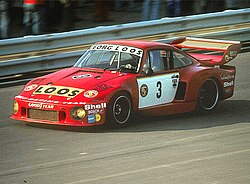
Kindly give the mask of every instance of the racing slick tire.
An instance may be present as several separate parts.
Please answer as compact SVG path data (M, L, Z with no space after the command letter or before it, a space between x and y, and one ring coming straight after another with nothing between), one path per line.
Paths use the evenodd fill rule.
M113 96L108 104L107 115L107 119L106 123L105 123L108 128L121 128L127 126L129 120L131 116L132 110L132 106L130 97L125 93L118 93Z
M198 94L197 105L198 112L208 112L214 110L217 105L219 101L219 88L217 83L214 79L210 78L209 78L205 80L200 89Z

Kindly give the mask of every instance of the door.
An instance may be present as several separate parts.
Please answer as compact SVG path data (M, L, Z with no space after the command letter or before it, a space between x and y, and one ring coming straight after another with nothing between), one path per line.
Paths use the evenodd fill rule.
M174 99L177 91L179 80L179 73L177 72L172 72L174 73L169 73L152 76L145 77L139 78L137 79L139 95L139 109L160 105L168 103L171 103Z

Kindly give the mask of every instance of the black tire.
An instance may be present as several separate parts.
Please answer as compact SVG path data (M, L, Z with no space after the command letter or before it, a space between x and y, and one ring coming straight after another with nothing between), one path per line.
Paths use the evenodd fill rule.
M214 79L210 78L206 80L205 81L202 85L199 91L197 102L198 107L198 111L203 112L208 112L213 110L217 106L219 99L219 89L218 85Z
M127 126L129 120L131 116L132 110L132 106L130 97L127 94L123 93L117 93L119 94L115 94L111 99L108 105L107 111L106 126L108 126L110 128L119 128Z

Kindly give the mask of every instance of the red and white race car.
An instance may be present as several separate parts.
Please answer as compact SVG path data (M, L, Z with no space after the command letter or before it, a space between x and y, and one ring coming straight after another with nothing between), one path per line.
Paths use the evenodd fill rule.
M227 41L186 37L175 40L169 44L154 42L123 40L106 41L94 44L83 54L73 67L65 69L59 71L33 80L28 83L20 94L14 98L14 112L11 118L18 120L40 123L76 126L88 126L105 124L111 127L120 127L127 124L132 113L154 116L168 115L192 111L198 108L203 111L210 111L214 109L219 101L226 99L232 96L234 92L236 70L234 66L224 65L229 61L233 60L240 51L241 47L241 43L236 41Z

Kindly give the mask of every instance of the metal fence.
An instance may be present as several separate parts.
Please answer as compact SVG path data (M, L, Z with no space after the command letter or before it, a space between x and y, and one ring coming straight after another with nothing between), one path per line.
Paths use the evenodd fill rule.
M49 34L37 36L29 36L12 39L0 40L0 77L36 71L67 67L73 65L82 52L78 49L95 42L113 39L132 39L130 38L141 39L165 39L182 34L190 34L190 31L197 30L203 30L197 33L193 32L192 36L235 40L246 41L250 40L250 8L245 9L225 11L224 12L204 14L173 18L164 18L157 20L131 23L118 25L98 27L89 29L53 34ZM225 26L232 28L227 30L222 28L223 29L215 31L211 28ZM160 35L158 37L154 35ZM241 25L242 27L236 25ZM54 52L59 50L59 52Z

